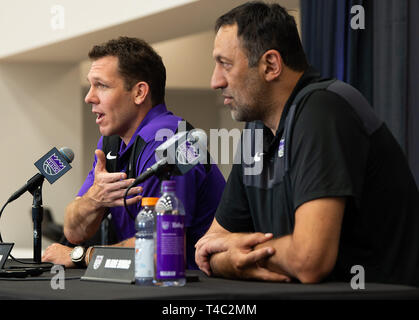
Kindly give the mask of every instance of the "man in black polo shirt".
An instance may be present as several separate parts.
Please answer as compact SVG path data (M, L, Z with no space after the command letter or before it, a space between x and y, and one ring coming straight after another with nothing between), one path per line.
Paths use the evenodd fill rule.
M402 151L384 123L375 116L370 106L358 91L346 84L336 82L324 87L318 73L308 66L299 38L294 19L278 4L247 3L232 10L217 20L213 55L216 62L211 84L214 89L221 89L225 104L230 107L233 119L247 122L246 127L250 132L251 139L242 133L241 160L246 159L245 149L250 150L256 166L262 160L261 172L255 173L246 161L234 164L212 226L196 246L196 262L205 273L226 277L290 282L294 278L304 283L314 283L326 280L349 281L353 276L352 269L364 270L366 281L419 285L419 192ZM318 89L302 95L309 85L319 85ZM253 139L258 131L263 133L263 142ZM299 102L293 107L295 99L301 96Z

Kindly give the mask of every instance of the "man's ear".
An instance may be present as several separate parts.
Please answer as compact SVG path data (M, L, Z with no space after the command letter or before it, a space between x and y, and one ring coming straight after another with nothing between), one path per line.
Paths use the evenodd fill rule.
M277 50L272 49L267 51L266 51L261 58L261 65L263 69L263 75L266 81L270 82L275 80L278 79L281 74L283 67L283 63L282 58L280 54Z
M146 82L141 81L141 82L136 83L132 89L132 92L135 104L139 105L143 103L145 101L150 90L148 83Z

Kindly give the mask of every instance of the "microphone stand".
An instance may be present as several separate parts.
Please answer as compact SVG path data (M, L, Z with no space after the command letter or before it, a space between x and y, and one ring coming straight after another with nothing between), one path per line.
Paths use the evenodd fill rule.
M41 262L42 238L42 222L43 218L42 195L42 186L44 179L43 179L35 186L30 191L33 196L32 214L33 226L33 259L35 263L40 264Z

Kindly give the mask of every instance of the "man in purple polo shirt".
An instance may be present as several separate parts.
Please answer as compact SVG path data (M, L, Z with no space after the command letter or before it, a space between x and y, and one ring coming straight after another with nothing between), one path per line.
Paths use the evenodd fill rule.
M113 225L119 242L115 246L135 247L135 228L134 221L128 214L123 205L123 197L127 188L135 181L127 175L130 156L138 142L142 146L135 164L134 178L156 163L155 150L165 140L155 139L160 128L175 133L181 119L167 110L164 101L166 71L160 56L144 41L132 38L122 37L100 46L95 46L88 55L93 61L87 78L91 85L85 101L92 106L92 112L97 115L96 122L102 135L98 143L93 166L75 199L66 208L64 227L64 233L70 243L79 244L88 240L96 233L104 216L111 212ZM212 221L226 182L216 165L203 165L199 164L183 176L173 177L177 182L177 194L185 206L186 246L187 269L197 268L194 259L194 246L198 239L207 231ZM80 266L90 259L91 250L77 248L82 255L76 258L72 248L58 244L53 244L44 251L43 260L63 264L68 267ZM160 197L160 179L153 177L136 187L131 189L127 203L131 212L138 213L142 197ZM117 151L104 153L104 140L109 141L110 136L118 138L119 147ZM114 167L114 171L110 173L107 167Z

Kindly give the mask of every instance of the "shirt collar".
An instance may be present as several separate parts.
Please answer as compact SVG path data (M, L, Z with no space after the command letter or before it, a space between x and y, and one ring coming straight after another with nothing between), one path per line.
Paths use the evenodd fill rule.
M137 137L142 129L155 118L161 114L166 113L167 109L165 104L159 104L151 108L135 131L128 145L125 148L123 142L121 142L119 154L121 155L133 145Z
M287 101L285 104L278 127L276 133L276 137L280 137L284 128L285 124L285 120L289 111L290 107L296 96L304 87L311 83L320 78L320 74L314 67L310 66L303 74L297 83Z
M264 125L263 127L264 131L263 135L264 145L264 152L268 153L271 148L276 148L277 145L282 135L284 128L285 124L285 120L289 111L290 107L296 96L304 87L311 83L320 78L320 74L314 67L310 66L311 67L307 68L297 83L286 102L281 116L280 122L277 129L275 136L269 128Z

